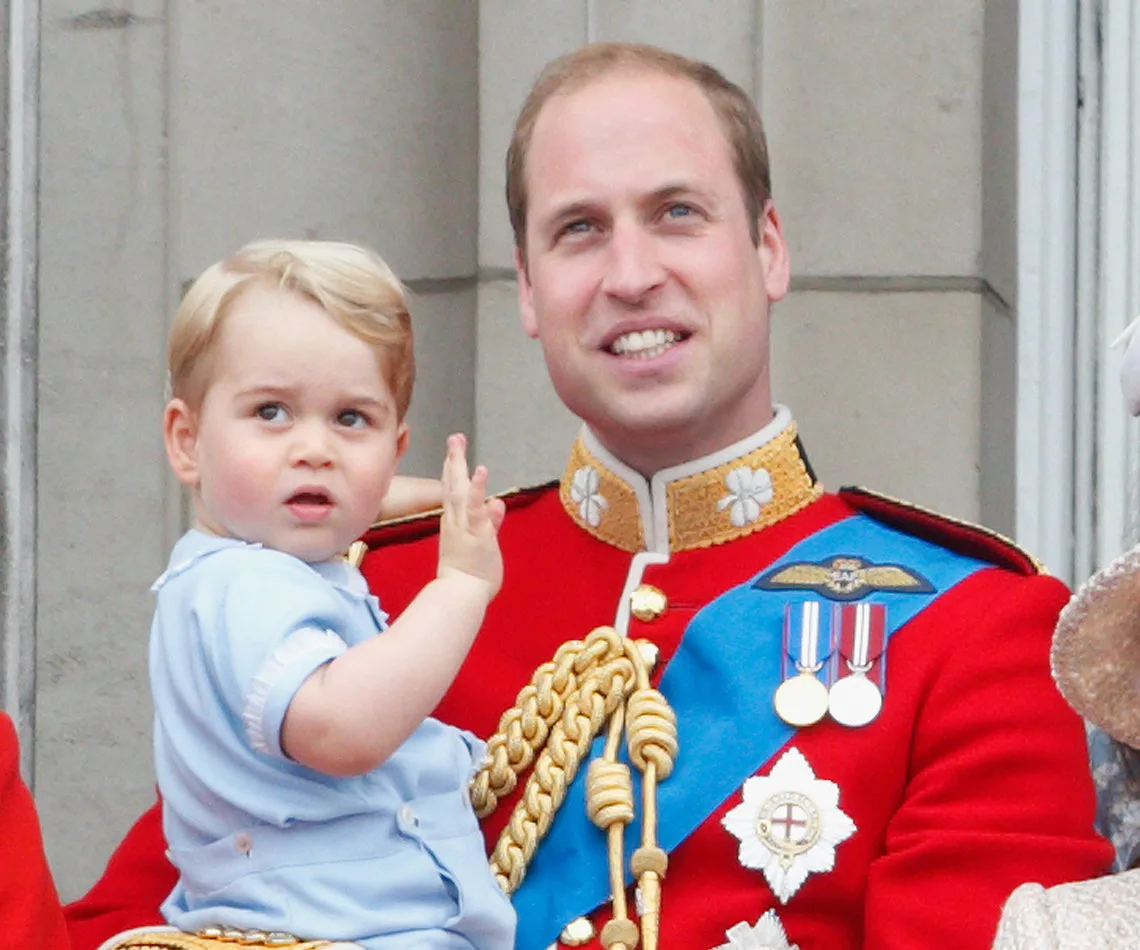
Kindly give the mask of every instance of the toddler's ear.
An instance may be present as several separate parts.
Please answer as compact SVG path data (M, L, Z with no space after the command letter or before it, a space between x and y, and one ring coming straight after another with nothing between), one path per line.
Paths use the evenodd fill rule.
M188 486L197 485L199 479L196 453L197 443L197 418L183 399L174 398L167 404L164 414L163 427L164 443L169 463L173 472L182 483Z
M397 461L402 459L408 448L410 440L410 434L408 425L406 421L400 423L397 435L397 452L396 457Z

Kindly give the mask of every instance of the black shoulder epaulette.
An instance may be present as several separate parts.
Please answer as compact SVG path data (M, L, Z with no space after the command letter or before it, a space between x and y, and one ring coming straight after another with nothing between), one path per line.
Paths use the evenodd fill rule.
M938 544L956 553L988 562L1025 575L1043 574L1048 572L1037 559L1006 537L988 528L960 520L857 486L847 486L839 490L839 496L852 507L882 523Z
M425 512L377 522L370 527L362 539L370 549L415 540L438 533L442 508L436 508ZM493 496L504 500L508 512L528 506L553 487L557 487L559 481L555 480L539 485L508 489Z

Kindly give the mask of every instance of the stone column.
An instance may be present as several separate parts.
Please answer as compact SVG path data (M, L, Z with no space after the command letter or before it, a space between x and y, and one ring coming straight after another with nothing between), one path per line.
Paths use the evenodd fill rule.
M4 52L4 69L0 71L0 98L6 146L0 152L3 265L4 302L0 312L0 706L13 718L21 743L20 768L30 785L34 778L36 614L36 477L38 344L37 245L38 145L40 13L38 0L12 0L1 5L0 47Z

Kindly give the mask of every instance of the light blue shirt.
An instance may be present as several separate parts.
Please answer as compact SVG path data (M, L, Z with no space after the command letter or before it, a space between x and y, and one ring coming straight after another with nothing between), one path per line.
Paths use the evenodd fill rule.
M155 707L155 755L169 855L181 877L161 909L170 924L189 932L213 925L287 932L303 938L355 941L370 950L469 948L492 950L513 947L514 913L488 871L482 836L466 790L470 777L482 759L483 745L473 736L429 718L379 768L351 779L328 776L286 758L280 746L280 726L295 691L312 672L353 645L385 630L386 618L359 572L345 563L309 563L260 546L190 531L175 545L167 571L154 583L157 601L150 642L150 678Z

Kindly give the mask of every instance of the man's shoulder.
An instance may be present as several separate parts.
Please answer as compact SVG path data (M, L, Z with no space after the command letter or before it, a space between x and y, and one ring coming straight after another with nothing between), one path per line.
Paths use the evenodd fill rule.
M859 486L845 486L838 490L838 497L856 511L899 532L925 540L960 555L982 561L1023 576L1033 576L1047 573L1043 565L1028 552L1010 539L991 529L959 519Z
M434 509L429 511L396 519L378 522L367 531L362 539L370 550L413 544L431 539L438 535L442 509ZM533 513L537 503L548 496L557 494L559 483L557 479L531 486L511 488L494 496L504 501L508 517L517 519L521 515Z

